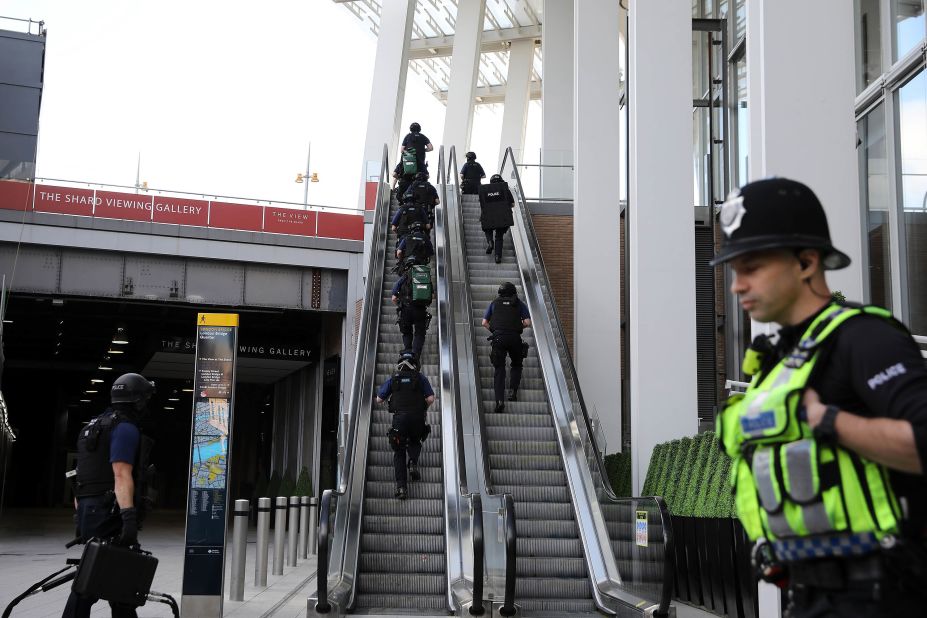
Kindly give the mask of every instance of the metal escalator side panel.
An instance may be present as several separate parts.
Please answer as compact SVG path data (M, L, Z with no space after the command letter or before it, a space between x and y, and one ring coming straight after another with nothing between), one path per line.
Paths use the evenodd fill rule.
M542 286L527 227L529 214L511 148L507 150L501 169L504 177L507 163L511 166L510 173L514 181L513 194L516 199L515 224L511 229L522 286L532 319L533 335L563 462L563 466L593 589L593 599L600 610L613 614L631 607L642 612L652 611L652 604L621 588L621 577L613 553L606 523L598 498L592 472L583 447L582 437L571 399L552 326L552 317L546 305Z
M329 571L329 600L341 614L353 605L354 600L363 507L364 487L373 399L373 393L385 263L387 220L390 207L388 153L385 144L378 188L370 254L368 259L367 284L358 337L351 393L349 404L348 433L340 472Z

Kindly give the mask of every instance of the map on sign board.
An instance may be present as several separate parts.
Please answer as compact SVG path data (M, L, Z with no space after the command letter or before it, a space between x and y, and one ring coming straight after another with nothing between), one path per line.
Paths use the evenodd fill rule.
M636 525L635 529L636 545L642 547L648 547L648 515L647 511L636 511Z
M224 489L226 485L226 476L228 452L228 434L229 400L222 398L211 398L195 402L194 423L191 478L193 489Z

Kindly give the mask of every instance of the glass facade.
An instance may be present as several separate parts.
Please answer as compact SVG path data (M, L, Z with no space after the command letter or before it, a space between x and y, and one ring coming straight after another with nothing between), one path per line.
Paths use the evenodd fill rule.
M900 200L903 212L908 289L908 325L916 334L927 334L927 72L922 71L898 90L899 156L897 168L900 175Z
M857 101L857 112L861 197L867 232L869 301L889 308L918 335L927 335L927 73L923 56L911 53L926 44L925 0L855 0L857 87L863 94ZM877 82L882 86L877 92L866 87Z

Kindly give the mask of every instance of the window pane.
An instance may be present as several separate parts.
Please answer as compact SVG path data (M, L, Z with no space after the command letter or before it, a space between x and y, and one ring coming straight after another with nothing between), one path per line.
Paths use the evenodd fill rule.
M890 245L889 208L889 180L886 154L884 105L880 105L860 120L858 125L861 153L861 175L865 187L861 197L867 210L867 232L869 251L869 275L871 303L891 309Z
M747 89L747 74L746 59L742 58L736 62L736 97L733 122L735 134L734 138L735 162L735 176L732 180L732 186L739 187L748 182L749 128Z
M895 41L893 58L896 62L908 52L919 44L925 38L925 18L923 0L892 0L892 10L895 22Z
M904 218L907 269L905 286L908 292L909 325L916 334L927 334L927 285L923 285L927 278L927 72L923 71L900 90L898 95L901 187L901 196Z
M735 18L734 40L736 43L746 33L746 0L736 0L735 5L735 13L734 20Z
M861 92L882 73L880 15L879 0L857 0L856 14L857 46L857 92Z

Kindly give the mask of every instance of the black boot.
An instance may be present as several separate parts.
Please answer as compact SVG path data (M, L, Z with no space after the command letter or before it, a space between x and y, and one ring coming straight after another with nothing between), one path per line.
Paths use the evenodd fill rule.
M404 487L398 487L395 493L395 497L401 500L405 500L407 497L407 489Z
M422 477L420 472L415 462L410 461L408 464L408 468L409 478L413 481L420 481Z
M508 399L508 401L513 401L511 402L517 401L517 390L512 389L514 390L511 390Z
M496 264L497 264L501 263L502 259L502 257L497 255L494 259Z
M495 412L499 413L504 412L505 404L501 401L497 401L495 407Z
M487 243L487 247L485 252L487 255L492 253L494 248L494 245L492 241L488 241Z

